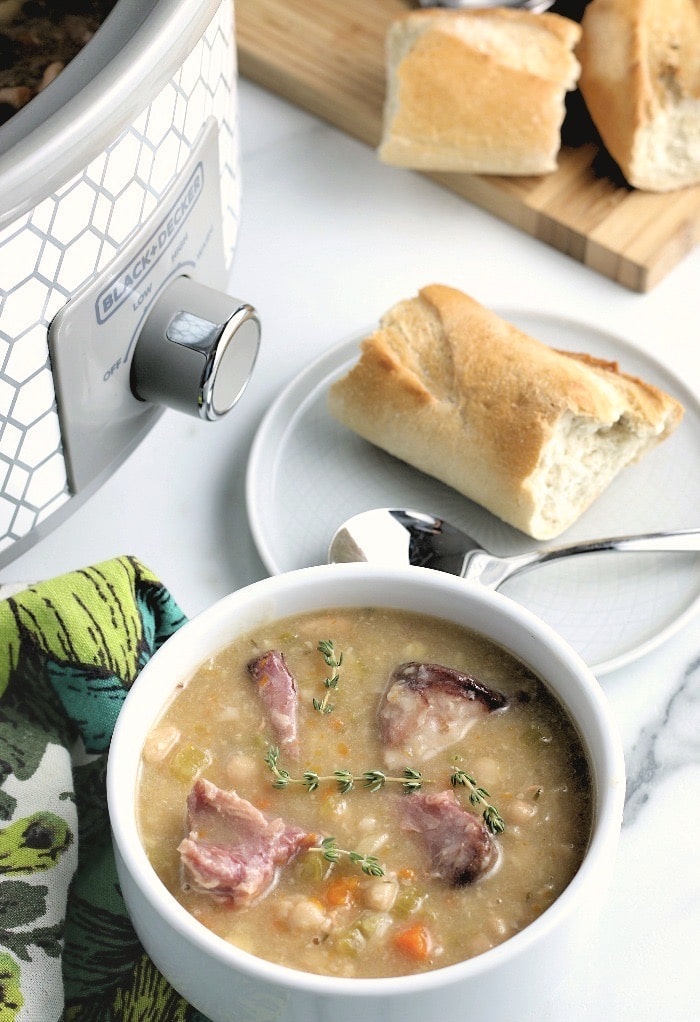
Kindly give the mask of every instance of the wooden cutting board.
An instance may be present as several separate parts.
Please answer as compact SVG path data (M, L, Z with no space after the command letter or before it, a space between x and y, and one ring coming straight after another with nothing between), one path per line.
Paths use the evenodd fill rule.
M577 92L569 97L572 104L562 135L568 142L562 149L557 172L539 177L517 178L440 173L427 176L502 219L633 291L646 292L662 279L700 240L700 186L659 196L630 189L621 182L589 124ZM389 21L410 8L410 0L235 0L240 73L375 148L380 138L385 87L384 40ZM567 126L574 122L581 139L567 139Z

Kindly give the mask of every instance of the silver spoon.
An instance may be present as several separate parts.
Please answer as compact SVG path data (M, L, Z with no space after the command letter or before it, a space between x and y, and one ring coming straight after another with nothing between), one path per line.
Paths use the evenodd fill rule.
M420 7L435 7L460 8L464 9L502 6L532 10L537 13L543 12L553 5L554 0L419 0Z
M361 561L387 565L411 564L443 571L476 581L490 589L496 589L510 577L545 563L566 557L611 551L626 552L700 552L700 530L679 530L601 539L509 556L496 556L483 549L475 540L453 525L433 515L407 509L378 508L360 513L347 520L335 533L329 545L328 562Z

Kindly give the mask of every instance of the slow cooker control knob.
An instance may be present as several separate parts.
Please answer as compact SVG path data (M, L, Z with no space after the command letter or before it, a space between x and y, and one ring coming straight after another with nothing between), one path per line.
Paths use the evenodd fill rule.
M260 324L254 308L222 292L205 286L185 276L180 276L171 281L155 302L142 327L135 347L131 369L131 390L141 400L167 406L209 421L218 419L230 410L244 391L255 363L260 341Z

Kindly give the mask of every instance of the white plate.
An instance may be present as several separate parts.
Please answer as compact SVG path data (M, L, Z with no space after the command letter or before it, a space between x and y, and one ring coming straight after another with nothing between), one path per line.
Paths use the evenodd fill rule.
M247 505L252 534L262 560L272 574L325 562L328 544L336 528L349 516L376 506L406 507L434 513L461 527L495 554L518 553L536 547L536 542L447 487L362 440L335 421L326 410L327 387L357 360L360 336L329 350L290 383L265 415L252 446L247 475ZM700 602L700 558L691 554L608 554L554 562L508 581L500 589L553 625L600 675L632 661L662 642L690 616ZM584 324L532 312L504 311L501 315L550 345L618 361L622 370L654 383L679 398L687 412L676 433L636 464L626 469L557 543L674 528L700 528L700 406L695 396L660 363L623 341Z

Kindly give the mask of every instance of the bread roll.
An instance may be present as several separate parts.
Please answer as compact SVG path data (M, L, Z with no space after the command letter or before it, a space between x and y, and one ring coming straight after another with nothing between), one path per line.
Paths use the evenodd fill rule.
M397 303L382 319L379 329L363 341L359 360L346 375L331 386L328 399L330 412L343 424L382 449L451 486L517 528L538 539L550 539L569 527L623 469L671 433L682 417L683 407L672 397L649 384L619 371L616 363L555 350L524 333L462 292L442 285L423 287L417 297Z
M382 137L378 151L381 160L390 164L421 169L511 175L542 174L556 169L565 109L565 93L576 85L580 67L572 51L580 36L580 25L562 16L512 9L448 10L436 8L408 13L392 22L386 44L387 90Z
M582 18L582 38L577 51L581 64L580 91L605 146L630 185L652 192L666 192L700 182L700 0L591 0Z

